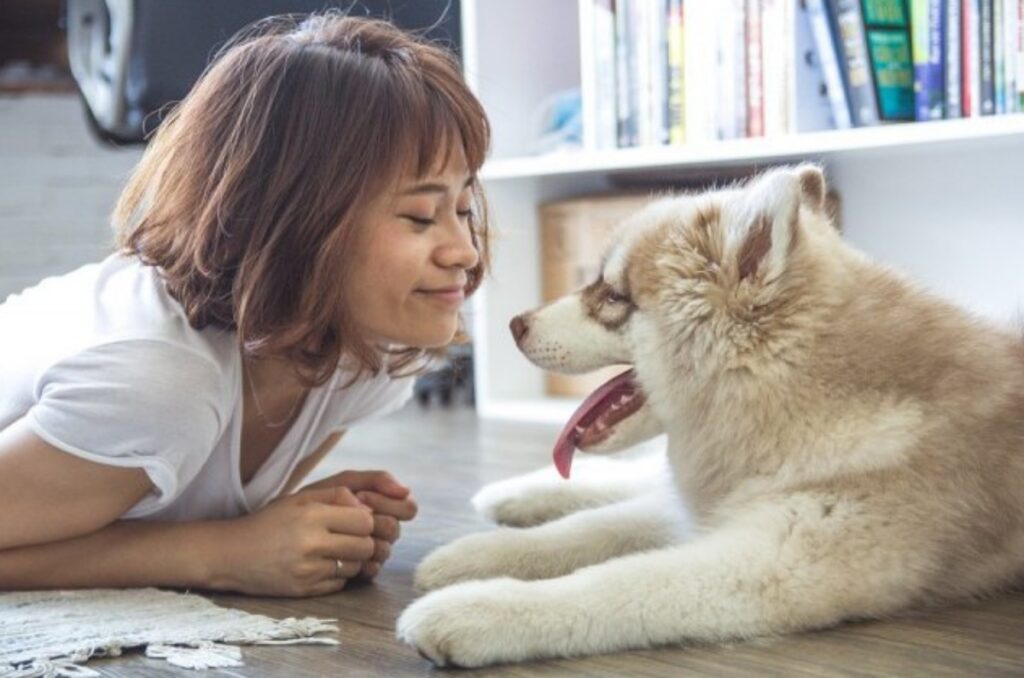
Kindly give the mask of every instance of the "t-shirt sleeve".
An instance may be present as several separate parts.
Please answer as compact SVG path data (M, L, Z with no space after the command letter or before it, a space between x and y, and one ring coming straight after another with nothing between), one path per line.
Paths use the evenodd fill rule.
M412 397L414 377L391 378L385 375L379 375L364 382L358 382L341 391L339 400L340 410L334 418L333 430L340 430L360 422L385 416L399 409Z
M98 463L145 470L156 488L129 512L131 517L148 514L167 506L197 474L211 453L225 423L225 379L213 360L187 349L160 341L134 340L102 345L88 349L54 363L39 375L35 389L35 403L25 417L30 428L46 442L68 453Z

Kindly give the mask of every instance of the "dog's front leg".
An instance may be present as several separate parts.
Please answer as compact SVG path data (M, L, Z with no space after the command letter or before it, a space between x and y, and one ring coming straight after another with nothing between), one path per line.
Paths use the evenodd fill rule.
M534 528L504 528L466 536L438 549L426 557L416 570L415 583L420 590L430 590L468 580L507 577L530 580L561 576L577 569L629 553L657 548L681 541L687 536L689 525L678 498L670 488L663 488L646 496L579 512Z
M777 506L758 513L746 522L721 529L681 546L618 558L559 578L540 581L501 579L462 583L427 595L409 607L398 620L398 635L439 665L477 666L554 657L579 656L683 642L689 640L716 642L826 627L848 618L885 615L906 606L921 589L914 577L922 565L913 545L897 542L876 525L857 525L855 535L870 527L874 549L846 543L841 517L812 506Z
M472 499L473 506L481 515L499 524L514 527L530 527L555 520L579 511L619 502L635 497L646 495L670 485L672 481L663 446L651 446L650 453L627 460L588 458L576 462L571 480L563 479L551 465L530 473L492 483L482 488Z

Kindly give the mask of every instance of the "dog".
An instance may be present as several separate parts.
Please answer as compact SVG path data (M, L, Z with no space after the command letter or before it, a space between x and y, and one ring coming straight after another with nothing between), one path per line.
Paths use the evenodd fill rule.
M397 634L437 665L470 666L587 655L686 642L717 643L805 631L983 596L1020 582L1024 569L1024 341L1017 335L988 325L871 260L841 239L824 208L825 178L819 166L803 165L772 169L746 183L700 194L663 197L625 221L616 232L597 280L582 290L512 320L511 329L520 350L539 367L573 374L616 363L633 367L589 396L555 443L555 465L568 477L574 452L611 453L666 434L664 461L631 474L628 468L566 482L547 472L486 487L474 500L479 511L512 526L464 537L430 554L416 570L416 585L430 592L402 612Z

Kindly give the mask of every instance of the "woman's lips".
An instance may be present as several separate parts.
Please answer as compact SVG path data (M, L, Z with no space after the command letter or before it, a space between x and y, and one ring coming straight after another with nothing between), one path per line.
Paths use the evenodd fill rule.
M465 293L463 287L448 287L450 288L427 289L416 290L417 293L434 302L446 306L459 306L465 301Z

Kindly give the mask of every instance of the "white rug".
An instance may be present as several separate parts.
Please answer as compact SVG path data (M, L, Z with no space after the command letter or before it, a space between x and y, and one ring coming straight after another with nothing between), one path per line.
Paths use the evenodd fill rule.
M0 593L0 678L71 677L94 677L100 674L81 665L90 658L119 656L123 648L146 646L146 656L165 659L176 666L195 669L242 666L240 647L222 644L290 644L305 643L337 645L338 639L315 634L337 632L336 620L313 618L275 620L268 617L220 607L200 596L147 588L143 589L99 589L68 591L40 591Z

